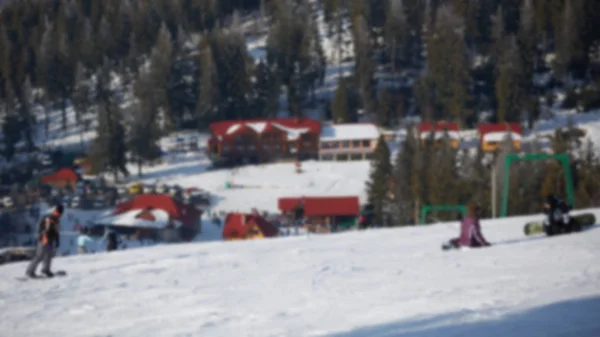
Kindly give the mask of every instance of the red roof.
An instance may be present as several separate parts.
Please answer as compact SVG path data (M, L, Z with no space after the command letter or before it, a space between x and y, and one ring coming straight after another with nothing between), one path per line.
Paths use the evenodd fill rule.
M429 122L424 122L417 125L417 130L418 128L419 133L428 132L430 132L435 125L435 132L442 132L446 130L451 131L460 131L459 127L457 123L444 121L440 121L436 123L434 124L436 125L433 124Z
M184 226L190 227L194 227L203 212L190 205L187 205L180 202L168 195L160 195L148 194L146 195L139 195L132 199L121 203L116 206L115 214L120 214L134 210L159 209L168 213L174 219L181 221Z
M256 225L265 237L275 237L278 233L278 228L261 216L252 214L238 213L229 213L226 217L222 237L228 239L243 238L246 234L246 232L252 225Z
M221 121L210 124L210 129L213 136L218 137L229 137L243 130L251 130L259 135L274 128L280 130L286 131L286 129L290 129L296 131L304 130L308 133L320 134L321 130L321 124L313 119L305 118L288 118L286 119L268 119L246 120L239 120Z
M495 132L507 132L509 131L517 134L522 135L522 130L520 125L516 123L500 123L496 124L488 123L478 124L478 133L482 136L488 133Z
M297 206L301 199L304 203L304 214L307 216L360 216L360 209L359 198L356 196L350 196L348 197L313 197L291 198L280 198L278 201L278 208L283 214L294 210Z
M71 181L76 182L79 180L79 176L76 172L71 169L65 168L63 168L50 175L41 178L41 182L46 183L54 182L59 181Z

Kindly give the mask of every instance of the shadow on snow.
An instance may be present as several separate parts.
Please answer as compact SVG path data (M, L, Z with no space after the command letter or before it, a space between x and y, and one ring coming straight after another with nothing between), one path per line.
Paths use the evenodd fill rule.
M358 328L350 331L331 334L325 337L440 337L457 336L516 337L532 337L536 336L553 337L565 337L569 336L586 337L600 337L600 321L597 316L600 309L600 296L559 302L518 313L505 315L495 319L471 322L467 321L475 314L487 314L484 312L467 310L439 315L421 319L391 323L374 326Z

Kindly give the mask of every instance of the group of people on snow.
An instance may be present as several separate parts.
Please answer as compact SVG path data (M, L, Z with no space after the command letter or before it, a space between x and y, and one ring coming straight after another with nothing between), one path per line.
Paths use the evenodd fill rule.
M544 200L544 204L543 211L546 216L543 221L544 232L549 236L562 233L569 233L578 230L576 223L570 216L571 206L559 198L553 195L547 195ZM482 233L480 224L481 210L479 205L472 203L467 206L467 214L461 220L459 237L450 240L445 248L455 248L466 247L473 248L486 247L491 245L485 238Z
M42 263L41 273L48 277L52 277L55 275L51 270L51 262L57 250L60 246L60 220L64 212L64 205L58 204L53 209L50 214L43 216L39 221L36 228L37 238L37 244L34 257L30 262L26 271L26 275L33 278L37 277L36 271L40 263ZM77 240L77 250L78 254L84 254L89 253L88 244L96 240L89 236L87 227L83 227ZM118 245L118 238L116 233L109 228L101 239L106 241L106 250L111 251L116 250Z
M37 244L35 254L26 271L26 275L30 277L36 277L36 269L42 262L42 274L52 278L51 263L52 259L60 244L60 219L64 211L64 206L60 204L55 206L51 213L42 217L37 225ZM467 214L461 220L459 237L452 239L448 242L448 248L470 247L471 248L486 247L491 245L482 234L480 222L481 209L479 205L472 203L467 206ZM577 231L576 225L569 213L571 206L553 195L549 195L545 198L544 209L546 216L543 222L544 232L548 235ZM95 241L88 233L88 229L83 227L77 241L77 254L84 254L89 253L88 244ZM118 242L117 234L109 229L103 238L107 243L107 251L117 250Z

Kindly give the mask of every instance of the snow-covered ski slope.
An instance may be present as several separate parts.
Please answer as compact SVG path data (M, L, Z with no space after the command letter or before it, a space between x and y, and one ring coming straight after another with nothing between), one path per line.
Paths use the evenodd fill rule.
M16 278L23 275L26 263L17 263L0 267L0 330L3 336L120 336L226 336L245 337L254 336L399 337L496 336L500 337L563 336L600 337L600 225L581 233L556 237L525 237L522 232L523 222L540 216L483 221L484 234L496 245L487 249L441 252L440 243L458 233L457 222L428 226L235 242L216 242L158 246L117 252L54 259L53 269L69 271L66 278L20 282ZM600 218L600 209L591 210Z

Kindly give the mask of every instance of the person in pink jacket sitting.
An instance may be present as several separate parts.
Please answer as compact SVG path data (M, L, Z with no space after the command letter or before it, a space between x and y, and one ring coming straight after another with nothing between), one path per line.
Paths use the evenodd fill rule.
M461 220L460 233L459 237L451 240L443 246L443 249L466 247L475 248L482 247L486 247L491 245L482 234L479 219L480 219L481 209L477 204L469 204L467 207L467 215Z

